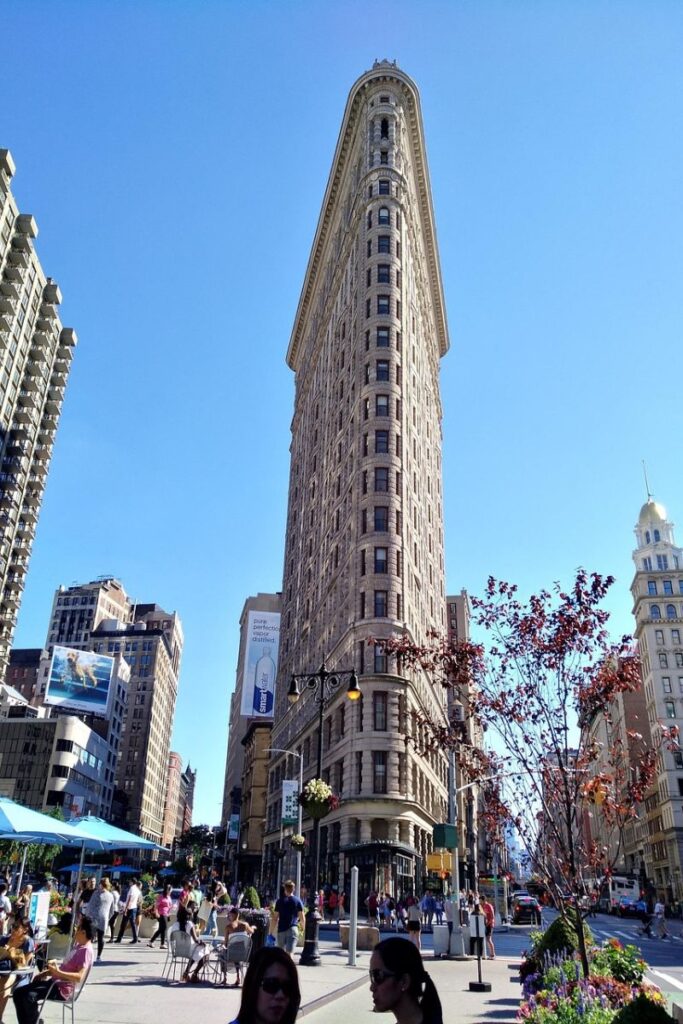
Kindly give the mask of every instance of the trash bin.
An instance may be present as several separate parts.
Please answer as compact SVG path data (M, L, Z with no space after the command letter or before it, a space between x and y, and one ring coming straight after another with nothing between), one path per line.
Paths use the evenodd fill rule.
M240 918L255 928L252 934L251 954L250 960L258 950L265 945L270 923L270 914L266 911L260 911L248 909L240 912Z
M435 957L447 956L449 952L449 931L447 925L434 925L433 930L433 948Z

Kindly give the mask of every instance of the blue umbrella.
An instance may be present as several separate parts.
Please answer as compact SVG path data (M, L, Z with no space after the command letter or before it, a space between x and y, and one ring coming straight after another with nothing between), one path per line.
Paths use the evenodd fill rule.
M158 844L117 827L97 817L90 815L71 819L69 823L77 834L79 843L84 839L87 849L141 849L154 850L159 849Z
M153 842L119 828L95 816L87 815L82 817L71 819L70 823L77 834L82 845L81 852L81 863L76 883L76 892L78 892L86 849L140 849L155 850L160 847ZM74 921L72 917L71 929L73 933Z
M19 804L7 797L0 797L0 838L19 841L69 844L75 842L82 843L85 831L77 831L72 824L52 817Z

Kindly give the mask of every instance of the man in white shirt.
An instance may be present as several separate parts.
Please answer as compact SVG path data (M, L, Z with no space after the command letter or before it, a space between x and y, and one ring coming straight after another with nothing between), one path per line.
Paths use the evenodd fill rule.
M9 932L9 920L12 910L11 903L7 895L7 885L1 882L0 887L0 935L4 936Z
M136 878L132 878L128 891L122 916L121 924L116 942L120 944L127 926L130 922L133 937L130 943L134 944L139 941L137 923L139 907L141 903L142 895Z
M665 917L665 908L663 903L659 900L656 903L654 908L655 924L659 937L664 938L669 938L669 934L666 928Z

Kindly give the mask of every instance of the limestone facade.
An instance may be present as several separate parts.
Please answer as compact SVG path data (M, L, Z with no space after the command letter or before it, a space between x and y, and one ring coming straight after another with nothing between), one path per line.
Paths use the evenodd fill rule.
M420 717L445 718L445 693L421 673L406 674L368 641L400 632L419 642L431 629L446 630L445 604L439 364L449 345L418 91L411 79L391 63L382 60L354 84L348 100L287 354L296 384L283 586L280 661L272 746L302 753L305 779L316 774L317 709L311 691L289 706L286 694L291 674L317 670L324 660L330 669L357 669L363 697L353 706L339 689L324 708L323 773L342 798L341 807L324 820L321 832L323 881L344 886L353 863L359 865L361 885L400 893L420 885L434 823L446 821L447 769L444 753L430 750ZM285 755L272 755L266 845L278 842Z

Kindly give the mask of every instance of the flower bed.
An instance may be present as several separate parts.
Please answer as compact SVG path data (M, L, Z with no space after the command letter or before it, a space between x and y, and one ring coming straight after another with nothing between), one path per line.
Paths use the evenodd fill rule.
M602 947L589 947L589 977L583 977L580 963L573 951L542 952L543 938L539 932L532 936L532 949L524 955L520 971L524 997L516 1019L533 1024L625 1024L629 1021L653 1024L672 1021L665 1007L665 1000L658 988L643 979L647 966L636 946L624 946L616 940L610 940Z

